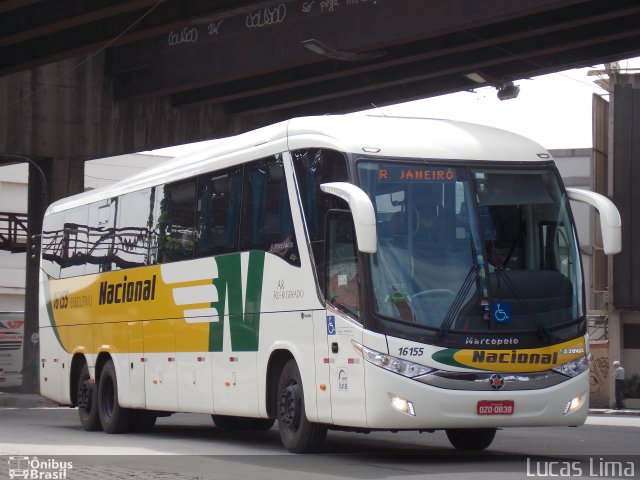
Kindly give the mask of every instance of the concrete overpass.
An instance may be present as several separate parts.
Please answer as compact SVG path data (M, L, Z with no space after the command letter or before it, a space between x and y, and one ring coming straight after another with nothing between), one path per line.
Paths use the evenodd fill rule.
M49 185L48 202L82 190L84 160L229 135L294 116L352 111L489 85L500 87L518 79L640 55L640 3L636 0L312 0L81 0L62 2L55 0L6 0L0 4L0 163L15 161L14 155L29 157L43 169ZM27 299L28 339L36 322L37 242L28 261ZM30 233L40 232L42 186L35 180L30 181Z
M64 170L76 161L229 135L292 116L357 110L478 87L487 84L499 86L507 81L640 55L640 4L635 0L608 2L597 0L391 0L189 0L105 0L60 2L53 0L5 0L0 7L0 152L63 160Z

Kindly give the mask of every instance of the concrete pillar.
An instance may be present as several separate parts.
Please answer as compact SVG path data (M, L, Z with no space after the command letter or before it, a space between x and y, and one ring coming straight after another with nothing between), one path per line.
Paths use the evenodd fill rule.
M62 198L79 193L84 192L84 161L80 161L68 158L57 158L52 160L47 180L49 185L49 200L51 203Z
M40 234L42 230L42 220L48 201L46 193L47 189L40 176L38 170L31 164L29 170L28 195L28 243L25 272L26 276L25 283L25 315L23 361L22 389L24 393L39 393L39 388L39 294L39 272ZM37 162L43 172L48 170L48 162Z
M29 171L28 196L28 236L30 240L26 258L25 305L25 337L23 357L23 379L22 390L26 393L39 393L39 340L38 336L39 326L39 270L40 237L44 212L49 203L58 199L82 192L84 188L84 161L75 161L65 158L41 160L37 162L45 175L46 185L43 186L41 179L35 167L30 166Z

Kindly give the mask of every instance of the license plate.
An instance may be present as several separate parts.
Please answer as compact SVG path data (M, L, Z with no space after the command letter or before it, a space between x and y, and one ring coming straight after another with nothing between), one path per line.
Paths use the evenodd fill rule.
M477 402L477 415L512 415L514 412L514 401L512 400L492 401L482 400Z

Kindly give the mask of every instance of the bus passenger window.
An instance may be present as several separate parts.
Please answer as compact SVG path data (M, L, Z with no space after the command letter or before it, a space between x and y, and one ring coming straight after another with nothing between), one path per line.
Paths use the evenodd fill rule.
M163 263L191 259L193 255L195 234L195 205L196 183L194 178L189 180L166 185L156 188L156 216L155 221L158 231L158 262Z
M153 204L153 189L148 188L143 190L122 195L119 199L116 227L114 237L113 257L114 269L128 268L142 266L148 264L149 245L151 224L150 215Z
M281 155L277 155L272 158L250 163L245 168L245 173L243 193L242 238L241 247L242 251L255 250L263 250L278 256L294 266L300 266L300 260L297 247L286 182L284 169Z
M350 212L338 211L332 211L327 215L326 268L326 275L325 298L337 308L355 318L359 318L361 309L360 298L360 278L358 266L358 256L355 244L355 232Z
M64 217L65 221L63 226L62 249L61 278L66 278L85 275L85 265L87 258L88 230L88 208L85 206L69 209L64 212Z
M58 212L44 217L41 248L42 259L41 264L43 270L50 278L57 279L60 277L60 271L62 262L63 250L63 232L64 212Z
M115 221L118 202L118 198L113 198L93 203L89 205L89 224L88 243L87 262L85 270L85 274L92 274L102 272L111 271L113 261L115 226Z
M226 171L209 173L198 178L197 212L197 236L195 256L200 257L211 255L218 255L237 251L238 243L238 233L240 214L240 201L242 186L242 168L234 168Z

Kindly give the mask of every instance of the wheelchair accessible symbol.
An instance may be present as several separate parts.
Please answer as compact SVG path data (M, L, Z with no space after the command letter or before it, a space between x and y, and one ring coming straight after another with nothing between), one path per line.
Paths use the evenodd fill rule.
M330 335L336 335L335 318L334 316L327 316L327 334Z
M498 323L511 323L512 319L510 306L508 303L498 302L492 302L492 306L493 316L494 320Z

